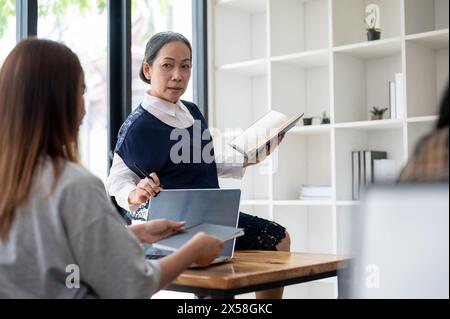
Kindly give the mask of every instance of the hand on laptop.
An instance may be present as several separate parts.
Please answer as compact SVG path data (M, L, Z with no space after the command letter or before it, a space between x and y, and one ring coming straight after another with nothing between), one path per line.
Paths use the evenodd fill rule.
M194 263L201 267L205 267L211 264L218 255L219 257L220 252L223 248L223 242L217 238L207 235L201 231L193 237L185 246L193 246L198 248L193 250L196 255L195 260L194 258Z
M129 227L134 233L142 243L151 244L161 239L176 233L180 231L185 226L186 222L179 222L162 219L157 220L153 220L145 223L133 225Z
M160 181L156 173L152 173L149 178L145 178L141 180L133 191L129 194L128 201L130 205L140 205L144 203L152 197L155 197L161 190L161 186Z
M209 236L201 232L197 234L177 251L163 258L158 261L161 268L160 290L162 289L175 279L178 275L193 264L195 264L201 267L208 267L220 253L223 247L223 242L215 237Z

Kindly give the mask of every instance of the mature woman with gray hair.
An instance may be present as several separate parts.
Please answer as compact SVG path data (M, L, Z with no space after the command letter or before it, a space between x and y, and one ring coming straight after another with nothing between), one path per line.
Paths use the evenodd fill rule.
M242 156L240 163L230 163L217 157L212 146L212 138L205 119L195 104L180 100L188 86L191 75L192 63L192 47L188 40L180 34L172 32L163 32L155 35L148 42L140 73L140 78L151 86L144 94L141 105L129 116L120 130L110 174L107 183L107 188L110 195L115 197L119 205L129 212L129 216L134 219L146 220L150 200L162 189L219 189L218 175L225 177L242 178L246 167L257 163L251 163ZM279 224L240 212L239 227L244 229L245 235L236 240L236 250L273 250L290 251L290 238L285 228ZM184 130L189 138L180 152L175 152L176 160L173 152L182 140L173 138L173 130ZM258 298L282 298L283 289L276 289L257 293ZM267 146L265 157L274 150ZM196 154L202 154L201 159L195 158Z

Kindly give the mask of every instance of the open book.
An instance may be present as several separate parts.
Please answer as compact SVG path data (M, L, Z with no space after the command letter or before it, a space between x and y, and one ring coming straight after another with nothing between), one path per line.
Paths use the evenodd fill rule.
M276 139L281 135L287 132L294 127L304 114L300 114L289 118L280 112L274 111L270 111L241 134L232 141L229 145L241 153L250 158L253 158L258 152L262 151L264 147Z
M239 228L232 227L212 224L204 224L195 225L185 229L179 233L173 235L167 238L165 238L153 244L154 248L171 251L176 251L197 234L197 233L202 232L206 234L217 238L224 242L244 235L243 229Z

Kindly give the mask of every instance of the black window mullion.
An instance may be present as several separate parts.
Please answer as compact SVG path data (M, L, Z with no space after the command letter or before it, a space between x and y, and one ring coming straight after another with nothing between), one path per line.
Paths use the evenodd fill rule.
M37 36L38 10L38 0L16 0L16 37L17 43L29 37Z
M131 111L131 0L108 0L108 66L107 70L108 102L108 164L108 173L111 166L118 133L121 126ZM119 207L112 196L111 199L118 211L128 224L132 223L127 217L125 211Z
M108 166L111 167L113 153L117 140L117 134L123 122L124 122L131 110L131 0L110 0L108 3L108 97L108 156L109 161Z

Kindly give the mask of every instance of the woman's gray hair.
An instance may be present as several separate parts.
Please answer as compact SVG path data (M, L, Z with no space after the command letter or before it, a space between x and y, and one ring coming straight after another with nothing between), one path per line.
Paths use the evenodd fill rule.
M151 80L146 78L143 71L143 65L146 61L151 67L154 61L158 55L161 49L167 44L173 42L183 42L189 48L190 54L190 59L192 63L192 47L188 39L184 36L182 34L169 31L161 32L154 35L149 41L146 46L145 55L141 67L140 74L140 78L146 83L151 84Z

